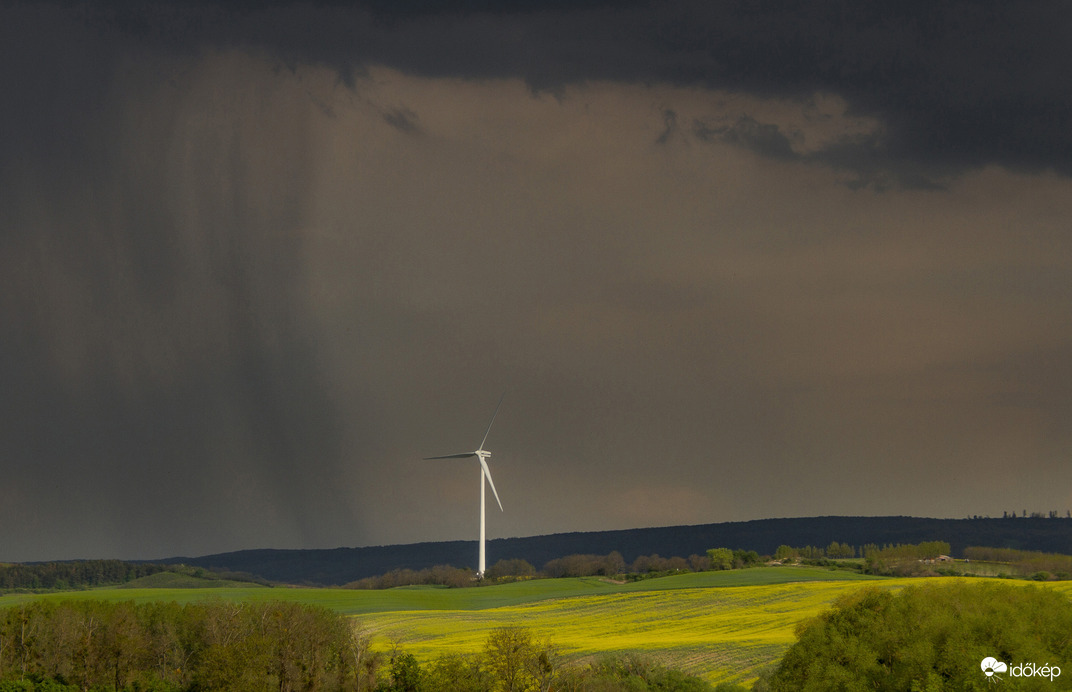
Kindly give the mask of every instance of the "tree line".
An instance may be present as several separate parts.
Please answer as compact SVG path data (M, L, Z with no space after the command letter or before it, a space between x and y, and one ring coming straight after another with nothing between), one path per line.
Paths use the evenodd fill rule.
M29 590L62 589L121 584L168 569L165 565L145 563L141 564L115 560L83 560L85 561L64 562L0 564L0 589L7 590L25 589Z
M754 551L719 548L708 550L705 555L694 554L687 557L663 557L657 554L639 556L628 564L617 550L604 555L588 554L573 554L549 560L539 571L524 559L503 559L488 568L480 581L472 570L443 565L420 570L396 569L382 575L360 579L346 584L343 588L364 589L380 589L411 585L435 585L453 587L496 584L522 579L580 577L598 576L632 580L680 572L697 572L748 567L761 563L762 557Z
M774 559L780 561L801 559L805 560L826 559L849 559L859 557L867 559L879 558L886 559L930 559L949 554L951 550L950 543L943 541L927 541L916 544L885 544L881 546L874 543L855 546L833 540L826 548L814 546L794 547L787 545L780 545L775 552Z
M456 588L471 586L474 582L475 574L472 570L445 565L438 565L434 567L416 570L405 568L393 570L382 575L367 577L346 584L342 588L355 589L384 589L415 585L432 585Z
M370 689L369 676L376 672L369 666L368 641L359 637L346 618L324 608L290 603L239 604L222 602L193 604L86 601L37 601L0 610L0 689L107 691L194 692L200 690L233 690L324 691Z
M864 571L870 574L890 576L936 576L937 559L950 553L950 545L943 541L928 541L917 544L905 544L887 545L880 548L872 546L865 553Z
M1057 510L1050 510L1045 513L1034 511L1029 514L1025 508L1019 516L1015 510L1011 512L1003 511L1003 519L1029 518L1028 517L1035 519L1046 518L1054 519L1061 518L1072 518L1072 509L1067 509L1063 515Z
M1007 563L1013 571L1023 576L1031 576L1042 579L1054 578L1059 579L1072 579L1072 556L1059 554L1003 548L969 547L964 550L964 557L970 560L1003 563Z
M201 567L155 563L142 563L100 559L62 562L0 564L0 590L7 591L17 590L34 591L77 589L125 584L138 579L162 572L172 572L203 579L223 579L252 582L268 586L266 580L245 573L208 570Z
M859 549L847 543L832 541L826 548L809 545L797 548L783 544L778 547L773 555L774 559L781 562L800 559L811 560L828 558L837 559L854 558L866 550L871 546L865 546Z
M612 690L710 690L705 681L638 656L604 657L592 662L575 663L560 655L554 645L522 627L503 627L490 632L481 652L464 655L444 655L424 664L396 646L391 652L371 651L368 638L347 618L322 607L290 603L239 604L226 602L193 604L86 601L34 602L0 611L0 692L261 692L268 689L283 692L467 692L571 690L577 692Z
M677 573L747 568L767 564L800 563L835 567L886 576L933 576L957 573L959 568L951 564L943 566L939 558L950 555L951 545L944 541L854 546L833 540L827 547L780 545L773 556L760 555L757 551L723 548L708 549L704 555L693 554L686 558L643 554L628 564L617 550L606 554L574 554L550 560L539 570L523 559L501 560L486 571L483 579L478 579L472 570L440 565L419 571L402 569L347 584L346 588L376 589L418 584L462 587L497 584L520 579L598 576L629 581ZM1072 556L1010 549L972 547L966 549L965 556L971 560L1008 563L1013 573L1039 580L1072 578Z

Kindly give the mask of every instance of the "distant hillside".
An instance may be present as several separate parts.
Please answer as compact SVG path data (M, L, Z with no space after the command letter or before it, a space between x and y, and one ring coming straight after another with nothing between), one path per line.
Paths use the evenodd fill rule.
M551 559L577 553L604 554L617 550L628 563L641 555L683 556L702 554L710 547L754 550L762 554L773 554L780 544L825 547L834 540L858 547L868 543L889 544L942 540L950 543L955 556L969 546L991 546L1072 554L1072 518L938 519L903 517L815 517L805 518L770 519L702 525L559 534L489 540L487 549L490 565L501 559L524 559L539 568ZM477 541L452 541L385 546L307 550L248 550L197 557L177 557L158 561L245 572L276 582L318 585L338 585L401 568L420 569L442 564L468 568L476 563Z
M248 588L252 586L262 586L248 581L239 581L217 578L213 575L199 576L171 571L162 571L125 583L118 587L131 589L152 588L176 589L183 588L199 589L204 588L228 588L235 587Z
M100 560L74 560L68 561L0 564L0 590L58 591L106 586L137 588L161 588L216 587L234 585L248 586L252 583L263 586L270 584L262 578L246 573L221 570L208 570L198 565L163 564L140 561Z
M0 564L0 590L24 589L33 590L57 590L121 584L165 570L165 566L146 562L138 563L115 560L102 559L98 560L77 560L73 561Z

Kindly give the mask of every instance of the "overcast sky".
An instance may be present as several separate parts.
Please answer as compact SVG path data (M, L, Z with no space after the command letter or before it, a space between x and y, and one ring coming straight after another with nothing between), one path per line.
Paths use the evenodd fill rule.
M1062 2L569 2L558 0L272 4L207 2L3 4L0 23L0 560L196 555L247 548L314 548L476 538L479 470L474 460L420 461L477 447L501 393L507 392L486 447L504 512L489 507L488 537L814 515L962 516L1072 509L1072 5Z

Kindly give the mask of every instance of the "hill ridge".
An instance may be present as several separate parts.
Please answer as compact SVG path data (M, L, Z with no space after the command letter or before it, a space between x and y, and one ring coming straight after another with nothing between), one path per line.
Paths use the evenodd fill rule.
M656 553L665 556L703 554L708 548L726 547L772 554L780 544L826 546L835 540L852 545L902 543L941 540L949 542L955 556L968 546L980 545L1072 554L1072 518L942 519L901 516L821 516L796 518L774 518L706 524L549 534L536 536L489 539L488 544L489 565L501 559L525 559L538 568L551 559L575 553L606 554L617 549L629 563L638 556ZM337 585L403 568L418 569L444 564L465 567L475 565L477 548L476 540L450 541L319 549L250 549L193 557L175 557L151 562L175 563L245 572L273 581L315 585Z

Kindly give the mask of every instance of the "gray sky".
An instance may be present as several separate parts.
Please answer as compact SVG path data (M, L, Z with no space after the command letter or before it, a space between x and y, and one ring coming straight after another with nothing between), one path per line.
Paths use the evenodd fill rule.
M1072 508L1072 49L1072 7L1060 2L931 3L741 2L370 2L362 3L136 3L4 4L0 19L0 560L191 555L258 547L331 547L476 537L479 467L472 461L421 462L420 457L473 449L500 395L508 392L487 444L504 512L489 512L489 537L828 514L958 516Z

